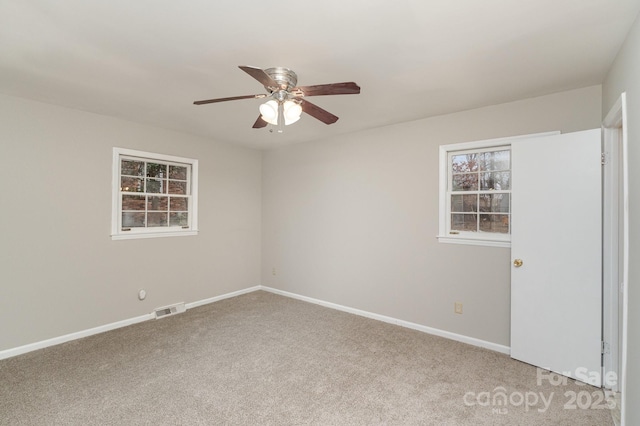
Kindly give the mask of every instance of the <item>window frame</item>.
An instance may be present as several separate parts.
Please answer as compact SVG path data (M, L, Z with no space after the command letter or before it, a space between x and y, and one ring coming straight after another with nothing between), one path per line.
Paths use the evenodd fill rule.
M112 163L112 203L111 240L117 240L164 237L198 235L198 160L194 159L150 152L114 147ZM122 227L122 204L121 177L121 160L129 157L147 162L152 162L156 161L168 163L174 163L189 166L191 175L186 178L191 191L186 197L188 201L189 224L187 228L175 226L151 227L132 227L125 231ZM137 194L132 191L132 195Z
M520 139L535 137L541 137L560 134L560 131L548 132L468 142L440 145L439 150L439 232L437 236L438 242L445 243L499 247L511 247L511 231L507 234L486 232L468 232L460 231L456 234L451 234L450 224L451 218L451 197L452 193L449 189L450 178L452 173L449 162L450 155L458 152L473 151L477 152L493 150L510 149L512 143ZM512 220L512 212L509 208L510 224ZM512 187L509 192L512 198ZM509 170L513 170L512 163Z

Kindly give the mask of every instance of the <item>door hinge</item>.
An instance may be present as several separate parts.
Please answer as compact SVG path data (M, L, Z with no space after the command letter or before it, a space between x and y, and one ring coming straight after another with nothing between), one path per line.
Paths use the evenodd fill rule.
M602 341L601 344L601 354L609 354L610 352L610 347L608 343L604 341Z
M606 165L607 163L606 159L607 159L606 153L602 152L604 153L601 153L601 163L602 165Z

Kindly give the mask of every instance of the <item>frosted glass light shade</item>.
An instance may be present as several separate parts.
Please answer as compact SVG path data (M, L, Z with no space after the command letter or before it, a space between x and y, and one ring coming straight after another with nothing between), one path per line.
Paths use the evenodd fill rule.
M277 125L278 113L278 104L275 100L272 100L260 105L259 110L261 114L263 120L272 125Z
M283 113L285 120L285 125L289 125L294 123L299 120L302 112L302 107L298 103L291 101L285 101L283 107Z
M288 100L282 104L282 114L284 118L284 125L289 125L294 123L299 120L302 112L302 107L298 103ZM276 100L270 100L259 107L262 119L268 123L274 125L278 125L279 108L280 106Z

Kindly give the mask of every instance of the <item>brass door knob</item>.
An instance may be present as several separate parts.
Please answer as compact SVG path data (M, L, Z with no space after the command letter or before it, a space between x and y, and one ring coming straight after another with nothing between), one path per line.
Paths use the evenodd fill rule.
M520 259L516 259L513 261L513 265L516 267L521 267L523 265L523 261Z

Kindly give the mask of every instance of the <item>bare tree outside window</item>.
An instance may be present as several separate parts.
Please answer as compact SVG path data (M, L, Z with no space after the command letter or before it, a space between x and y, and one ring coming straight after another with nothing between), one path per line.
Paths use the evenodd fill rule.
M450 233L469 232L483 232L507 234L510 232L510 190L511 186L510 155L510 149L500 148L471 152L451 153L449 157L450 177L449 185L450 203Z

